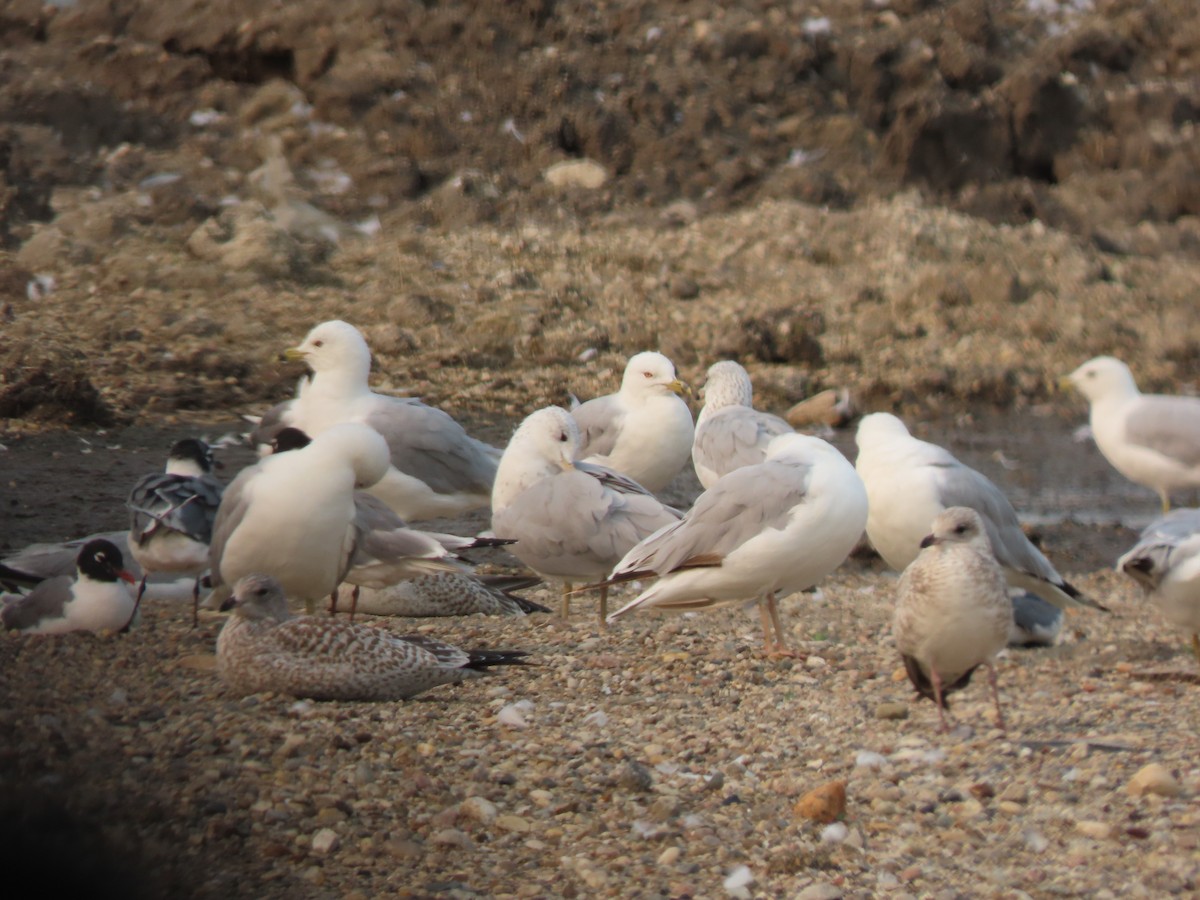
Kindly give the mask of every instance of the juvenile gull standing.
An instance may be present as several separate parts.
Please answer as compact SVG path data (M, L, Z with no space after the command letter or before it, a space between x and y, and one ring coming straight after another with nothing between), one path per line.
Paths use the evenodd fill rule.
M134 577L123 568L124 562L119 549L108 540L96 539L86 543L78 552L75 576L56 576L38 583L28 594L5 596L0 611L0 621L6 629L35 634L58 634L79 630L94 631L121 630L132 624L136 610L134 597L128 585L134 583Z
M976 667L987 665L999 728L1006 728L999 698L993 659L1007 644L1012 615L1005 577L993 554L981 516L968 507L952 507L939 513L932 522L932 532L922 540L920 554L904 571L899 582L893 620L893 634L910 680L919 694L936 702L942 732L948 731L944 713L947 694L967 686Z
M175 443L170 449L165 471L144 476L134 486L125 502L130 514L128 544L131 555L144 571L135 602L140 605L149 574L157 572L186 574L195 577L193 589L193 627L197 624L200 578L208 567L209 545L224 486L213 474L214 463L212 449L202 440L187 438Z
M698 609L759 598L766 648L786 653L787 643L775 599L813 586L840 566L861 537L867 520L867 494L858 475L839 450L819 438L791 433L774 438L762 463L733 470L702 495L679 522L653 534L631 550L613 569L610 580L617 582L657 576L658 581L610 617L614 619L640 607L661 607L674 610Z
M210 568L214 587L226 586L251 573L265 573L278 578L287 593L310 604L330 595L349 569L357 544L355 489L372 486L386 473L389 463L388 446L379 434L366 425L345 422L320 433L306 448L270 456L243 470L227 487L217 514L210 551Z
M704 390L704 405L698 416L692 450L693 465L702 486L707 490L722 476L739 467L763 462L769 442L778 435L793 432L791 426L782 418L753 409L753 387L749 374L738 362L727 360L715 363L708 369Z
M326 618L292 615L279 581L269 576L254 574L239 579L230 598L221 607L234 610L219 634L217 645L217 673L232 691L242 694L270 691L319 700L375 701L407 699L433 687L484 675L491 666L522 664L523 651L464 650L423 635L396 636L385 629Z
M1065 580L1025 535L1013 506L996 485L980 473L962 463L944 448L912 437L903 422L891 414L875 413L861 419L856 437L859 452L856 463L871 502L866 531L870 542L890 567L898 571L905 569L920 552L920 543L935 515L952 506L969 506L980 515L995 556L1011 586L1027 590L1061 609L1078 604L1104 609Z
M540 575L564 581L562 616L568 615L571 583L602 578L633 546L654 531L677 520L679 514L663 504L637 484L608 469L574 461L579 440L578 427L574 418L564 409L549 406L528 416L515 432L501 460L493 492L492 531L498 536L517 540L510 552ZM600 599L600 621L605 623L608 586L603 586Z
M372 392L368 385L371 354L364 338L354 326L336 319L314 327L299 346L285 351L288 358L305 362L313 372L283 417L286 425L294 426L315 437L337 423L356 422L370 426L386 438L391 464L386 475L370 490L406 520L455 515L488 504L500 450L474 439L448 414L412 398L389 397Z
M1138 582L1148 591L1150 599L1168 622L1191 633L1191 646L1196 659L1200 663L1200 509L1180 508L1168 513L1146 526L1136 545L1119 558L1116 568Z
M584 402L572 411L580 432L579 459L620 472L653 492L661 491L684 468L691 450L694 428L691 412L681 395L687 392L687 385L677 378L674 366L662 353L649 351L636 354L627 363L619 391Z
M1101 355L1084 363L1064 378L1085 396L1090 406L1089 420L1094 438L1101 453L1117 471L1133 482L1153 489L1160 497L1164 514L1169 510L1171 490L1200 487L1200 398L1185 396L1146 394L1140 392L1127 365L1116 358Z

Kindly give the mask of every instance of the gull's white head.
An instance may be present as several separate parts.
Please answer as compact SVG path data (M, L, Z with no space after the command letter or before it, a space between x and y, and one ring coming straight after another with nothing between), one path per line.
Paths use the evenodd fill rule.
M239 579L233 589L233 593L220 607L222 611L233 610L234 614L250 620L280 623L285 622L292 617L283 588L275 578L264 574L250 574Z
M860 450L893 439L911 436L909 430L899 418L889 413L874 413L863 417L860 421L856 433L856 444Z
M1111 397L1124 397L1139 394L1136 383L1127 365L1121 361L1111 356L1100 356L1085 362L1064 378L1064 382L1074 386L1091 402Z
M973 509L966 507L950 507L938 514L932 522L931 531L921 542L922 548L936 545L954 543L967 544L977 549L991 554L990 542L980 515Z
M385 476L391 464L389 447L385 439L374 429L360 423L349 422L335 425L318 434L307 446L291 452L304 453L327 460L332 464L342 463L352 468L355 476L355 487L359 489L370 488Z
M665 355L652 351L646 351L637 354L630 358L624 372L621 388L621 392L634 394L671 393L682 395L689 392L688 386L677 378L674 365Z
M365 339L359 330L349 323L339 320L330 320L314 327L299 345L284 352L285 358L296 361L302 361L315 373L351 370L361 373L364 383L370 369L371 354Z
M712 364L707 371L705 384L703 389L705 409L714 410L731 406L740 406L751 407L753 403L753 387L749 374L744 367L735 361L725 360Z
M564 469L570 468L579 446L580 438L578 425L572 415L563 408L555 406L541 409L529 415L516 430L509 444L509 448L516 448L522 453L533 454Z

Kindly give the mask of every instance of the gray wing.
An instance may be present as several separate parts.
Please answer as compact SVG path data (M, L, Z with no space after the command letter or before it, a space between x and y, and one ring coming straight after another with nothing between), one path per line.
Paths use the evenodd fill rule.
M1200 554L1200 509L1187 509L1181 508L1170 512L1152 522L1143 531L1136 545L1119 558L1116 567L1150 590L1155 590L1172 569Z
M1016 511L1001 490L982 474L950 457L949 461L934 466L939 500L944 507L966 506L976 510L983 519L996 559L1002 566L1020 571L1057 585L1063 584L1064 580L1045 556L1029 541L1021 527Z
M1125 422L1125 437L1130 442L1156 451L1187 466L1200 465L1200 398L1158 395L1144 395L1139 398Z
M406 474L421 480L437 493L490 493L501 450L470 437L460 424L445 412L412 399L380 397L380 401L364 421L384 436L390 448L393 466Z
M625 413L616 396L611 394L587 401L571 411L572 416L578 424L580 432L580 444L576 456L579 459L595 456L606 456L612 453L622 429Z
M31 592L12 600L8 600L0 611L0 617L5 627L11 630L21 630L33 627L43 620L61 617L65 606L70 599L74 579L70 576L58 576L44 581L35 586Z
M583 472L594 478L606 487L623 494L653 496L652 492L633 479L615 470L598 464L585 462L579 460L574 463L576 470Z
M678 523L648 538L624 559L615 574L651 570L661 575L700 561L713 566L749 540L766 530L784 528L794 507L805 500L812 466L767 462L757 466L738 469L723 477L702 495Z
M130 537L141 545L161 527L181 533L200 543L207 543L211 537L213 524L225 485L210 476L184 476L159 473L143 477L132 490L126 502L131 514Z
M675 515L650 495L620 493L608 489L598 480L583 472L572 471L544 479L523 492L511 505L493 516L493 529L497 536L516 539L511 552L538 572L556 576L602 575L644 537L675 520Z
M250 502L250 485L259 471L259 465L253 465L241 471L225 488L214 520L211 539L209 543L209 560L211 584L214 588L221 585L220 564L224 549L230 537L244 518Z
M794 431L786 421L778 417L743 406L734 406L720 410L706 419L696 430L693 445L693 458L707 469L722 475L744 466L758 464L764 460L767 445L774 436Z

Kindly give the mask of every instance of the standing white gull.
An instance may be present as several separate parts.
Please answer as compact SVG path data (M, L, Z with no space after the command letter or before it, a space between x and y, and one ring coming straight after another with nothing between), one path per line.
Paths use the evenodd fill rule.
M1135 580L1147 590L1150 599L1168 622L1191 633L1191 649L1200 663L1200 509L1181 508L1172 511L1150 523L1142 533L1136 545L1119 558L1116 568Z
M837 449L819 438L791 433L774 438L762 463L738 468L718 480L677 523L655 533L634 548L612 569L611 583L658 576L655 583L609 618L616 618L640 607L661 607L674 610L698 609L759 598L766 649L787 653L787 643L776 605L777 598L812 587L842 564L861 537L867 521L867 493L853 467Z
M994 554L1011 586L1029 591L1059 608L1082 605L1105 609L1066 581L1024 534L1014 508L998 487L986 477L958 460L943 447L912 437L904 423L892 414L874 413L861 419L856 436L859 453L855 464L871 499L866 535L889 566L900 572L916 558L930 522L943 510L956 506L970 507L979 513Z
M944 714L947 694L966 687L976 667L987 665L999 728L1004 729L993 660L1007 643L1013 616L1005 576L995 558L981 516L968 507L952 507L939 513L932 522L932 532L921 541L921 551L900 577L893 619L893 634L910 680L919 694L936 702L942 732L948 730Z
M686 464L691 448L694 430L692 414L681 395L688 391L687 385L677 378L674 366L662 353L649 351L636 354L627 363L619 391L584 402L571 412L579 427L580 443L577 453L579 459L620 472L652 492L664 489Z
M300 345L285 352L288 359L305 361L313 374L287 410L282 420L314 437L333 425L350 421L364 424L378 431L387 441L391 464L384 477L370 490L407 520L456 515L488 504L500 451L469 436L459 423L442 411L411 398L389 397L372 392L368 385L371 354L364 338L354 326L336 319L314 327Z
M382 628L311 616L293 616L278 580L258 573L238 580L231 598L221 608L234 610L219 635L217 645L217 673L232 691L242 694L270 691L319 700L375 701L407 699L433 687L481 676L492 666L523 664L524 651L464 650L423 635L397 636Z
M704 405L698 417L692 449L693 465L702 486L707 490L722 476L737 468L762 462L771 440L778 435L794 431L783 418L753 409L753 387L748 372L734 360L716 362L708 369L704 390Z
M1101 355L1086 362L1063 379L1080 391L1090 403L1089 421L1095 441L1102 454L1114 468L1129 480L1152 489L1160 496L1163 513L1169 511L1171 490L1200 487L1200 397L1140 393L1127 365L1116 358Z
M330 595L349 569L357 546L355 490L372 486L386 473L389 463L388 445L376 431L363 424L345 423L330 427L302 449L272 455L243 470L227 487L217 514L210 551L210 568L214 587L229 586L247 574L264 573L277 577L287 593L310 604Z
M128 543L131 556L144 571L135 603L140 604L149 574L158 572L186 574L195 577L193 592L193 627L197 624L200 578L208 567L209 545L224 486L212 473L214 466L212 451L208 444L195 438L188 438L176 442L170 449L165 471L144 476L135 485L125 503L131 514Z
M576 420L565 409L550 407L534 412L517 428L501 460L493 492L492 531L498 536L517 540L510 552L540 575L564 581L562 616L568 615L571 583L601 578L638 542L658 529L678 520L678 513L663 504L637 484L612 471L574 460L579 440ZM606 619L607 587L601 587L600 618L602 625Z
M128 585L134 583L133 576L124 569L124 561L118 548L107 540L95 539L85 544L78 553L75 576L56 576L38 583L28 594L5 596L0 611L0 621L6 629L35 634L58 634L79 630L98 632L123 630L133 623L136 610L134 597Z

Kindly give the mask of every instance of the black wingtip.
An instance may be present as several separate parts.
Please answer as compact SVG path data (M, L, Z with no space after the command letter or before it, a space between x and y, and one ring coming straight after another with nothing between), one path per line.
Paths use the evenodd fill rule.
M493 666L512 665L538 665L526 659L530 654L525 651L497 650L478 649L468 651L469 662L463 667L484 672Z

